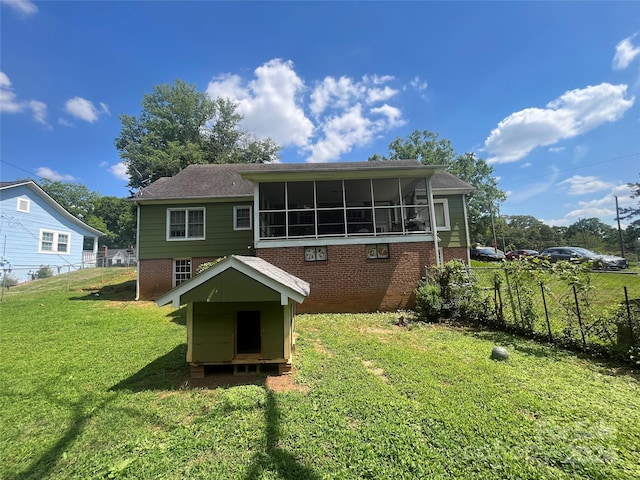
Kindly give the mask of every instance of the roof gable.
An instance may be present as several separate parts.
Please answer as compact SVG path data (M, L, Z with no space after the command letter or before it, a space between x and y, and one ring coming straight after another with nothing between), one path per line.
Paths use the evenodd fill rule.
M157 306L163 306L170 303L176 308L185 303L184 299L189 293L198 289L204 294L204 290L197 288L202 286L231 269L236 271L276 292L279 296L281 305L287 305L290 299L301 304L309 294L310 288L308 283L296 277L260 258L256 257L234 255L228 257L196 276L169 291L156 300ZM210 301L214 298L212 290L208 295L203 295L203 301Z
M6 191L13 188L22 187L28 188L32 192L68 220L76 225L90 235L101 236L105 235L104 233L88 225L70 213L49 195L38 185L32 180L22 180L24 181L4 182L0 182L0 191Z

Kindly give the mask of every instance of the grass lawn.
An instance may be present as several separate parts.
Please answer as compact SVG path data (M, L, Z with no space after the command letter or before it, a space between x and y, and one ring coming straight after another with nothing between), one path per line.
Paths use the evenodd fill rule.
M135 273L124 269L92 269L35 282L6 291L0 310L0 479L98 478L165 479L333 479L394 478L640 479L640 376L622 369L504 334L454 329L442 326L396 328L394 314L298 316L294 374L284 380L251 375L226 378L231 385L212 388L206 381L197 385L187 382L185 323L182 312L132 300ZM493 345L504 345L511 354L507 362L493 362L489 357Z

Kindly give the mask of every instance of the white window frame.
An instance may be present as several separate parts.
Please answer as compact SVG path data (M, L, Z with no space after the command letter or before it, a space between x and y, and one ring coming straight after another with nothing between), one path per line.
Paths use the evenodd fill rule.
M198 241L206 239L206 211L205 207L191 207L189 208L168 208L166 215L166 241ZM171 237L171 212L181 211L185 213L185 237ZM194 237L196 236L189 236L189 211L203 211L203 232L202 236Z
M17 200L17 204L16 208L18 212L26 213L30 213L30 200L31 199L18 197Z
M193 263L191 258L177 258L173 260L173 269L172 282L173 288L187 281L192 278L193 274ZM182 271L178 272L178 262L189 262L189 278L186 278L179 282L177 277L179 273L182 275L187 272Z
M234 230L252 230L252 218L253 220L252 212L252 207L248 205L242 205L238 206L233 206L233 224ZM248 215L249 223L249 227L242 227L238 226L238 219L237 212L240 210L248 210L249 214Z
M434 198L433 203L434 201L434 209L437 204L443 204L444 221L444 225L440 226L441 225L436 225L436 229L439 231L448 231L451 229L450 224L450 217L449 212L448 199L438 199Z
M40 229L38 247L38 253L47 254L69 255L71 251L71 233L67 232L57 231L49 229ZM43 249L43 235L46 233L52 234L52 241L50 242L52 246L51 250L47 250ZM59 243L59 238L62 234L68 238L66 244L67 246L65 251L58 251Z

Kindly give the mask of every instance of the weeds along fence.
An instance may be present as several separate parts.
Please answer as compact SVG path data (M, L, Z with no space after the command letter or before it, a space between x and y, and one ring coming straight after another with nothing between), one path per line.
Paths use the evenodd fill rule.
M526 262L508 262L496 267L475 267L466 269L466 281L462 286L458 276L457 282L463 291L456 300L455 291L448 301L453 309L455 319L464 323L478 323L495 328L521 334L570 349L631 361L640 365L640 275L634 272L614 272L594 271L583 265L543 265ZM432 270L431 283L439 276ZM468 302L474 302L476 306L469 306Z

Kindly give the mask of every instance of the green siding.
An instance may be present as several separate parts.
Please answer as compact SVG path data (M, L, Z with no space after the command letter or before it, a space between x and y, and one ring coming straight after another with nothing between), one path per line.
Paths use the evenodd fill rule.
M234 254L247 254L248 248L253 242L253 230L234 231L233 226L233 207L239 205L253 205L249 202L209 203L203 203L172 205L140 205L139 256L141 260L151 259L170 258L216 257ZM167 208L194 208L203 206L206 210L205 219L206 227L205 240L189 241L166 241L166 234Z
M273 301L280 302L281 295L276 291L257 281L234 269L227 269L199 286L192 289L180 297L180 304L186 304L192 302L242 302Z
M447 199L449 211L450 229L449 231L438 231L439 245L444 248L449 247L455 247L466 246L465 222L463 202L463 197L460 195L450 195L448 196L434 196L434 199Z
M189 334L188 345L190 355L190 361L194 363L221 363L233 361L235 357L236 325L236 316L238 311L253 310L261 310L261 335L262 339L261 358L265 360L282 359L285 352L284 321L285 309L277 302L248 302L217 302L213 303L199 302L193 304L192 314L187 317Z
M235 310L228 305L223 305L228 308L220 308L219 304L203 303L195 303L193 307L191 350L191 357L193 362L220 362L231 361L235 354Z

